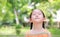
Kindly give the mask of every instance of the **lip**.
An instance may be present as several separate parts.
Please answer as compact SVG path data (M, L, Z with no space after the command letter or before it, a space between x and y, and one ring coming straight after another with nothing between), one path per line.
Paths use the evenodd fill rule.
M41 19L39 18L34 18L37 19Z

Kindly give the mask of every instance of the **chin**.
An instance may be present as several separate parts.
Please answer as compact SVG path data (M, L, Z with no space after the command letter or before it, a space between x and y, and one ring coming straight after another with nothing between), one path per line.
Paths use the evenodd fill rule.
M35 22L41 22L41 20L35 20Z

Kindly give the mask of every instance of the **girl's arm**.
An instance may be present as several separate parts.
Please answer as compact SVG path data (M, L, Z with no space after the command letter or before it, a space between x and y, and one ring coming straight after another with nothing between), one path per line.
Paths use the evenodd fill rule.
M30 34L29 33L31 32L27 31L25 35L25 37L31 37L29 36Z
M47 30L45 31L48 33L48 37L52 37L51 33Z
M48 31L48 36L51 37L52 37L51 33L49 32Z

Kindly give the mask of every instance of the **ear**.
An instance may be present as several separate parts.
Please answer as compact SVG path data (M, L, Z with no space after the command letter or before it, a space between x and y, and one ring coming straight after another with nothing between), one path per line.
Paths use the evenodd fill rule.
M32 21L32 19L30 17L29 20L30 24Z
M44 21L49 21L49 19L45 18L44 17Z
M46 21L46 18L44 18L43 21Z

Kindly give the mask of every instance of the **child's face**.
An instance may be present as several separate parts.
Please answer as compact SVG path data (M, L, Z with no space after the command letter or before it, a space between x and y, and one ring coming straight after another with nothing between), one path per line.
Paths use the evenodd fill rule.
M44 18L42 12L40 10L36 9L32 12L31 19L31 21L34 22L43 22Z

